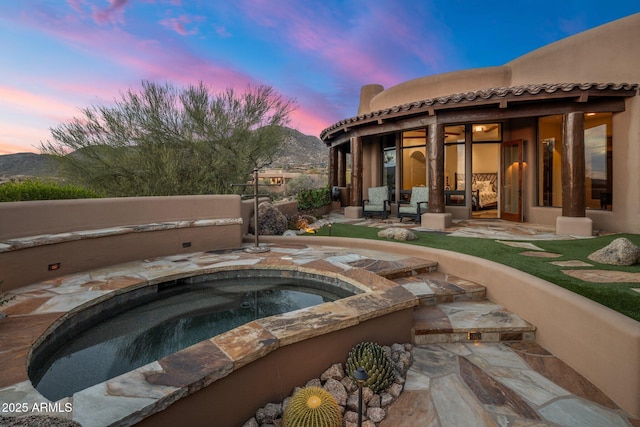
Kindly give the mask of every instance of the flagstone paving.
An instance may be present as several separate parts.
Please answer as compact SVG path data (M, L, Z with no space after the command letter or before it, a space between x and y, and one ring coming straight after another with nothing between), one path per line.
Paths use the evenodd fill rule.
M488 301L482 301L485 295L480 285L434 271L432 263L391 253L324 246L296 245L273 245L270 254L247 254L241 251L174 256L125 264L24 287L14 291L16 298L1 310L9 316L0 323L0 402L22 401L35 402L43 399L33 388L26 374L26 358L30 347L47 328L71 310L124 288L139 287L198 271L228 267L249 268L258 264L272 268L293 265L339 273L356 279L367 272L387 277L420 301L420 309L416 311L416 330L440 336L435 342L416 345L413 350L414 362L407 376L404 392L389 410L380 427L405 426L575 426L586 427L615 426L640 427L640 420L629 417L601 392L579 374L535 343L535 327ZM158 397L173 392L175 388L164 385L164 378L171 374L171 368L154 362L128 377L97 385L65 401L74 401L73 418L87 425L105 425L142 407L152 406ZM491 238L536 254L546 253L527 240L553 240L561 238L545 227L515 226L508 224L466 221L444 232L451 235ZM232 351L234 346L250 347L239 335L213 338L205 344L209 353L216 344L232 357L219 371L248 363L266 351L255 348L250 356ZM619 272L592 270L567 270L566 274L579 275L583 280L640 281L640 274L614 275ZM140 372L151 369L164 377L156 384L139 383ZM252 324L239 329L241 335L262 336L270 328ZM391 298L388 281L382 280L370 284L369 290ZM484 327L483 336L491 338L471 342L465 331ZM395 222L360 220L359 224L379 227L398 226ZM278 333L278 320L273 320L272 331ZM118 413L113 413L112 404L120 408ZM565 266L575 266L569 261L562 261ZM416 224L402 224L417 230ZM281 327L289 323L284 315ZM351 310L361 309L351 304ZM20 332L7 334L11 330Z
M448 343L413 347L414 362L408 372L403 393L387 412L386 418L380 423L380 427L410 427L419 426L442 427L475 426L569 426L573 427L640 426L640 421L628 418L611 400L576 372L534 342L521 341L502 343Z

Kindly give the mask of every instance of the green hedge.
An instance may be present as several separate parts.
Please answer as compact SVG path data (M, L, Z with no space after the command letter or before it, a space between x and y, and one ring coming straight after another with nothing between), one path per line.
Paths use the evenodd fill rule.
M298 209L301 210L313 209L321 207L331 203L330 193L328 187L323 187L325 188L302 191L297 194L296 198L298 205Z
M52 183L47 183L35 180L25 180L27 181L17 182L13 181L0 185L0 202L24 201L43 200L71 199L92 198L99 198L103 196L93 191L74 185L60 185Z

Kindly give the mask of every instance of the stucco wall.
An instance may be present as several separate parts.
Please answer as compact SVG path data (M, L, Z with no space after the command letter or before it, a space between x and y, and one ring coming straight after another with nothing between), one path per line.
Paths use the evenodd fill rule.
M360 105L358 112L362 114L419 100L478 90L483 88L500 87L509 85L510 68L502 66L464 70L441 74L427 76L401 83L385 90L372 98L368 105Z
M639 13L578 34L543 47L500 66L463 70L423 77L404 82L379 92L379 85L367 85L368 90L362 95L358 114L363 114L424 99L497 87L547 83L596 82L635 83L640 82L640 13Z
M409 342L412 319L412 310L408 309L365 321L355 326L281 347L195 393L181 399L165 409L152 415L136 425L141 427L182 425L195 426L241 426L254 415L255 410L269 403L279 402L292 393L294 387L302 386L313 378L319 377L321 373L335 363L344 363L351 348L360 342L371 341L384 345Z
M578 34L543 47L505 64L511 69L511 86L536 83L593 82L640 83L640 13L638 13Z
M165 221L185 221L206 218L210 219L221 218L240 217L240 195L219 195L214 196L137 197L92 199L59 200L0 203L0 241L6 239L56 233L105 228L119 226L146 224Z
M239 195L222 196L192 196L65 200L0 203L0 242L9 242L21 238L23 248L3 249L0 253L0 280L4 281L3 289L10 289L69 274L109 265L152 257L190 252L239 248L242 244L241 202ZM192 221L220 219L202 224L193 226ZM127 226L141 226L137 229L121 229ZM58 264L58 269L50 270L48 266ZM180 221L185 221L184 226L175 226ZM163 229L163 224L173 223ZM91 233L72 233L86 231Z

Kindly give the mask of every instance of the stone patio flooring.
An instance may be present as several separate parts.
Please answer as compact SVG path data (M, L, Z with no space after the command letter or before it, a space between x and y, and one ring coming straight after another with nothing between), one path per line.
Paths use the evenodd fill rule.
M447 427L452 426L574 426L578 427L629 426L640 427L640 420L630 417L587 380L533 341L444 343L414 346L414 362L408 374L404 392L389 410L380 427L417 426ZM102 269L103 282L88 275L76 282L70 281L66 289L56 288L53 292L42 285L21 289L16 302L2 308L11 316L21 313L42 312L38 318L46 322L56 320L61 312L122 285L122 281L139 273L127 272L120 277L111 275L107 269ZM298 264L324 262L332 269L363 268L378 274L390 262L402 262L401 257L373 251L312 247L301 250L279 250L276 245L269 256L273 262ZM481 221L477 225L474 220L454 226L450 234L490 238L506 242L557 239L548 228ZM10 370L1 370L0 403L17 403L28 398L31 403L35 397L33 388L24 376L23 365ZM208 255L207 262L250 263L261 256L237 251L224 257ZM24 345L19 353L6 353L3 329L7 324L0 321L0 359L2 366L15 365L15 357L26 357ZM357 220L349 222L378 227L387 227L395 223ZM33 340L27 321L20 324L25 333L21 335L24 340ZM152 261L159 264L175 262L175 257ZM108 425L93 417L89 425ZM331 216L332 222L346 222L342 216ZM34 330L43 331L43 324L32 324ZM92 417L86 412L83 417L72 417L84 421ZM539 252L535 247L523 245L529 252ZM402 225L418 229L415 224ZM31 293L31 298L25 298L25 293Z

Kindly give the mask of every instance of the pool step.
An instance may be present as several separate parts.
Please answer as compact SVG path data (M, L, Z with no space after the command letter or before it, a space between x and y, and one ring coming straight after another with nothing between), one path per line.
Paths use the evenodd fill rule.
M459 301L434 305L419 305L414 311L413 318L412 341L417 345L458 342L470 342L531 341L535 340L535 327L515 314L492 302L486 301Z
M438 266L437 262L414 257L410 257L399 261L393 260L369 259L367 258L352 262L348 262L351 266L364 269L391 280L395 280L397 278L408 277L436 271Z
M414 294L419 300L421 305L430 305L446 303L457 301L483 301L486 297L486 288L474 282L469 281L450 274L434 271L430 271L410 276L400 277L393 280L400 285Z
M454 275L432 270L396 276L393 280L416 296L420 303L414 310L413 318L412 341L417 345L458 342L470 342L531 341L535 340L535 327L503 307L486 300L486 288L480 284L460 278Z

